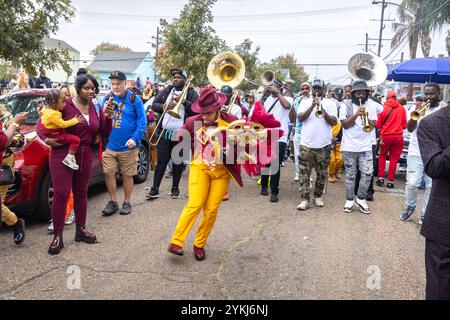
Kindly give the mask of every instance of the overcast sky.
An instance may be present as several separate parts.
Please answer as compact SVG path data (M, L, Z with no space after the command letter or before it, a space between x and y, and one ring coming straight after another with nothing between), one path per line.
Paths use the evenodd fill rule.
M213 6L214 22L213 26L220 37L233 47L248 38L261 47L259 59L265 62L281 54L294 53L300 64L346 64L350 56L364 48L357 45L365 43L365 32L369 33L369 38L378 38L380 21L370 21L374 19L379 20L381 15L381 5L373 5L371 0L317 0L313 1L297 0L220 0ZM129 47L134 51L154 51L149 42L155 36L160 17L170 21L178 15L187 0L74 0L73 3L77 10L75 19L70 24L62 23L60 30L55 37L67 42L81 52L81 57L89 64L92 58L88 53L103 40ZM346 66L304 66L311 79L317 76L333 83L345 83L349 82ZM433 34L431 55L446 54L444 34ZM401 51L405 51L405 58L409 56L408 47L405 41L406 46L395 51L386 61L399 60ZM395 19L396 7L388 6L385 13L385 19ZM392 22L386 22L383 38L390 39L392 35ZM383 40L382 57L390 53L390 42ZM377 52L377 46L371 46L372 51ZM423 55L419 48L418 57ZM400 0L390 0L399 4ZM379 42L369 41L374 44Z

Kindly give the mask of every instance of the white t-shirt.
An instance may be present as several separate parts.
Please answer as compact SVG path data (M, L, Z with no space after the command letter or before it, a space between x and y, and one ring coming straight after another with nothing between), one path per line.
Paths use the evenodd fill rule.
M228 112L233 115L237 117L239 119L243 118L242 117L242 110L238 105L234 104L233 105Z
M85 119L87 124L89 125L90 124L89 121L90 117L89 119L89 114L86 114L82 113L82 115L83 115Z
M413 156L417 156L421 157L418 141L417 134L417 129L420 125L420 121L425 117L440 109L440 105L439 107L429 108L426 113L425 116L418 120L418 122L415 130L410 134L410 138L408 150L408 155ZM408 113L408 122L410 118L410 113ZM414 111L415 107L413 107L412 109L411 107L411 112Z
M300 145L310 148L322 148L331 144L332 138L332 127L328 124L324 118L319 118L315 117L316 107L307 119L303 123L300 139ZM322 107L329 115L337 118L337 106L332 100L325 98L321 100ZM312 96L308 98L304 98L300 103L298 110L298 114L304 113L304 112L311 107L313 100Z
M362 121L360 116L358 116L355 121L355 124L351 127L347 129L343 128L343 134L341 146L341 151L352 152L359 152L372 151L372 142L373 136L375 129L370 132L364 132L362 128ZM366 111L368 112L368 119L375 121L377 120L377 107L375 102L368 100L365 104ZM347 109L346 105L343 105L340 114L340 120L344 120L350 117L359 110L359 105L358 105L352 103L353 110L351 115L347 115Z
M164 116L164 118L162 122L162 127L167 129L168 130L172 130L174 131L179 129L183 126L184 122L185 113L185 109L184 105L181 105L179 113L180 115L180 119L170 116L167 112ZM166 103L172 101L172 97L174 94L179 95L183 92L181 91L177 91L174 87L166 99Z
M284 133L282 137L277 141L287 143L287 139L289 131L289 113L290 109L286 109L282 106L280 101L277 102L272 109L270 113L274 115L275 119L281 123L281 128ZM271 107L278 98L274 97L271 94L266 100L264 104L264 109L268 112ZM293 99L290 97L285 96L284 98L292 105Z

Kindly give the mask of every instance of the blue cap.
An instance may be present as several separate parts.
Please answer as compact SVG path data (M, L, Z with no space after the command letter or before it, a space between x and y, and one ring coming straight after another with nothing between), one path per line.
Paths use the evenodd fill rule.
M325 84L323 80L319 79L314 79L312 83L312 87L315 88L324 88L325 86Z
M187 79L187 72L184 70L178 68L174 68L170 70L171 75L174 76L176 74L180 74L183 78Z

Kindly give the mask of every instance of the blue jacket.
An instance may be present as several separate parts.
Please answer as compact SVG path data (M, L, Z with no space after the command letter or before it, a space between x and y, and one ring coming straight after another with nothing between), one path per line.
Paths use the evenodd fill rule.
M146 130L147 124L147 119L141 98L136 95L135 97L134 106L130 99L131 93L128 89L125 98L118 98L115 94L114 97L115 101L119 103L119 108L114 111L112 122L112 131L109 137L109 141L107 147L107 149L118 152L126 151L130 149L126 146L127 141L131 138L136 142L136 147L139 148L141 144L141 139ZM108 94L103 100L102 105L104 109L105 103L110 98Z

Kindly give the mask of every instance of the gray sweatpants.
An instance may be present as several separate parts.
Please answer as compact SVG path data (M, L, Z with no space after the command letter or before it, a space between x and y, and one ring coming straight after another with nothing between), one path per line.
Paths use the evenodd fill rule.
M373 155L371 150L364 152L342 152L343 156L346 173L345 190L346 188L346 200L354 200L355 190L356 178L358 167L361 173L361 178L359 184L358 193L357 195L359 199L365 199L367 195L367 190L368 190L373 172Z

